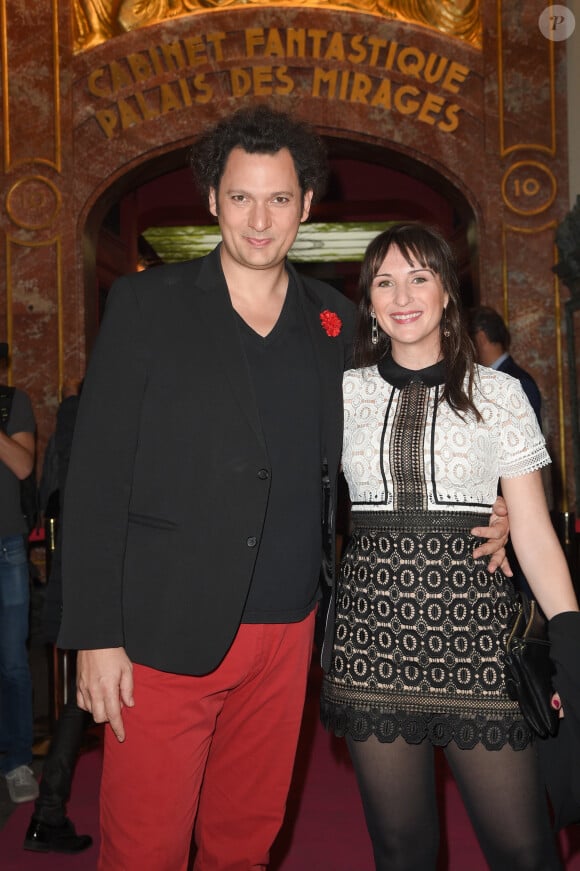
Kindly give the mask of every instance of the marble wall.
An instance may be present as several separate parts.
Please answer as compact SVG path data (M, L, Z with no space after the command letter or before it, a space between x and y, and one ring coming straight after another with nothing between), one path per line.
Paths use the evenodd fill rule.
M567 295L551 270L555 260L554 229L568 211L566 131L565 43L545 37L537 24L544 1L480 0L477 29L451 35L435 24L404 20L405 3L370 3L340 9L318 1L307 5L219 4L207 11L190 2L187 13L126 30L106 25L95 39L79 33L79 9L93 6L65 0L0 0L7 39L2 70L4 129L2 160L2 240L0 338L9 340L12 350L10 378L31 393L37 413L41 448L51 430L62 384L81 378L96 323L95 259L99 225L112 202L135 184L143 167L191 142L201 128L237 106L263 99L312 121L325 137L388 149L454 191L471 212L481 300L502 309L514 334L514 355L535 371L544 398L546 434L557 466L556 499L560 510L569 511L572 482L561 300Z

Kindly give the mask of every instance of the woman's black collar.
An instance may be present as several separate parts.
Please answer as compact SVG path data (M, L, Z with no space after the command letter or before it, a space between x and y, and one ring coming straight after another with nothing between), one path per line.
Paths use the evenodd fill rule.
M408 385L413 380L421 381L428 387L445 384L445 362L442 360L428 367L418 370L411 370L403 367L396 363L390 354L389 354L378 362L378 370L383 379L396 388L400 389Z

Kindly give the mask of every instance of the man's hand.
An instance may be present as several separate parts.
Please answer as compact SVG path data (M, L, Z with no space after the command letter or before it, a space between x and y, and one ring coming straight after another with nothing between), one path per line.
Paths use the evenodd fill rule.
M509 521L506 503L502 496L498 496L493 506L489 526L485 527L476 527L471 530L472 534L478 537L488 539L472 551L474 558L490 555L488 570L491 574L498 568L502 570L506 576L512 577L513 573L506 555L505 547L509 536Z
M134 707L132 665L123 647L106 649L80 650L77 655L77 703L82 709L91 712L96 723L109 722L118 742L125 741L125 732L121 712L123 706Z

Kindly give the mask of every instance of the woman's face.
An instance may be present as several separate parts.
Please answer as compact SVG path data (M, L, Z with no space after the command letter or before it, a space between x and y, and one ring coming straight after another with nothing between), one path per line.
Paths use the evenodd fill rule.
M437 273L413 260L409 264L397 246L391 245L372 282L370 293L371 304L381 328L390 337L393 357L400 365L415 369L432 365L441 358L440 325L443 310L450 299Z

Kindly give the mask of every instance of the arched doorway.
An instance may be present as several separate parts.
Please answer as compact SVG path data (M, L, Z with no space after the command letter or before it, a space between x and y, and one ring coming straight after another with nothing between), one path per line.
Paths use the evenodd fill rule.
M479 298L479 273L476 214L465 195L446 178L425 164L404 158L385 145L379 148L345 138L327 139L330 168L330 177L326 196L313 208L308 225L308 248L297 245L291 257L299 269L334 285L352 299L356 298L360 258L371 237L390 221L421 220L439 227L452 242L459 264L465 306L470 305ZM95 252L85 263L86 310L94 314L98 323L107 292L116 275L135 269L144 261L149 265L199 256L213 247L212 236L199 237L202 230L210 230L215 223L195 187L187 164L189 150L180 148L139 166L128 175L114 181L99 197L86 220L84 252ZM95 325L86 324L91 336Z
M78 0L41 0L32 7L24 0L15 0L5 9L6 60L3 86L5 118L2 227L5 234L5 257L0 267L7 292L6 314L0 313L0 329L14 348L11 377L31 392L37 411L41 448L52 427L61 384L82 374L96 321L96 294L87 286L90 262L96 263L96 236L106 214L129 193L163 175L154 165L184 151L202 127L237 107L263 99L313 123L332 146L337 160L355 161L404 173L438 190L451 201L466 235L465 247L478 297L502 310L512 329L515 353L533 368L545 401L545 426L549 446L565 477L569 453L567 386L562 352L560 287L552 269L555 257L554 230L568 210L567 191L565 45L547 39L537 26L543 0L523 4L478 0L459 11L457 3L419 4L405 0L331 3L324 0L265 5L261 0L167 4L121 4L143 13L137 22L120 17L118 0L100 2L106 21L79 21L79 11L92 5ZM564 479L563 510L567 510L567 483Z

